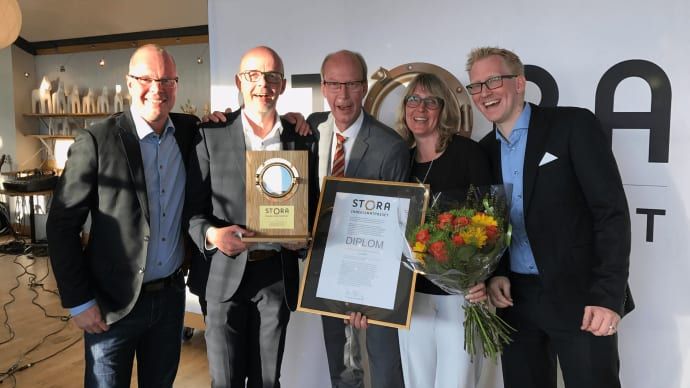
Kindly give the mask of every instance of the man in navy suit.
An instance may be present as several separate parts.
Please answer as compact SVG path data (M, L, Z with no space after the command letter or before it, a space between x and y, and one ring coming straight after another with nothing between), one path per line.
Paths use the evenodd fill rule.
M486 47L473 50L466 61L471 83L466 87L478 109L495 127L481 142L491 155L496 179L512 186L510 212L513 235L509 251L488 283L489 294L500 315L517 330L512 336L513 342L505 347L502 359L505 387L556 388L556 359L560 362L566 387L611 388L620 387L616 329L622 316L634 307L627 286L630 246L630 224L628 207L619 172L607 137L592 112L579 108L544 108L524 102L526 82L523 65L517 55L505 49Z

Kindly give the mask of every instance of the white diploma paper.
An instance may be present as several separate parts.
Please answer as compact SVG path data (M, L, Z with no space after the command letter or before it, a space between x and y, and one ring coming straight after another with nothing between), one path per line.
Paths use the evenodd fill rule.
M339 192L336 196L316 295L317 297L393 310L403 245L410 200L406 198L399 198Z

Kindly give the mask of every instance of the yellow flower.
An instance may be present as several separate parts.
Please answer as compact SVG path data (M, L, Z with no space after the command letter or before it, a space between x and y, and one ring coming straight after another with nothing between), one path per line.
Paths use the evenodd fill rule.
M421 242L417 241L413 247L412 249L415 257L418 260L423 264L425 264L425 253L427 250L427 248L425 244Z
M497 222L494 217L491 216L484 213L477 213L471 219L473 224L484 226L497 226Z
M482 248L486 244L487 236L483 227L469 226L460 232L460 233L466 245L472 245L478 248Z

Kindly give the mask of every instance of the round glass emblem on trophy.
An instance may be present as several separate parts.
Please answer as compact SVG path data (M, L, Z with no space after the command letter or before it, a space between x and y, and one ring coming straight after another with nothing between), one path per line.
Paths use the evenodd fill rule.
M294 193L299 183L299 177L297 169L287 160L280 158L273 158L267 160L259 166L256 172L256 185L261 191L265 195L272 198L281 198L286 199Z

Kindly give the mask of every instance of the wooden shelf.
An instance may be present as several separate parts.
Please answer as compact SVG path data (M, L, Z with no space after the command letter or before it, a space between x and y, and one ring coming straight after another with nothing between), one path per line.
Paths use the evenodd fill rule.
M46 140L66 139L73 139L76 137L73 135L27 135L28 137L35 138L41 140Z
M48 113L46 114L24 113L23 116L27 117L50 118L78 118L101 117L106 117L112 114L110 113L95 113L63 114L52 114Z

